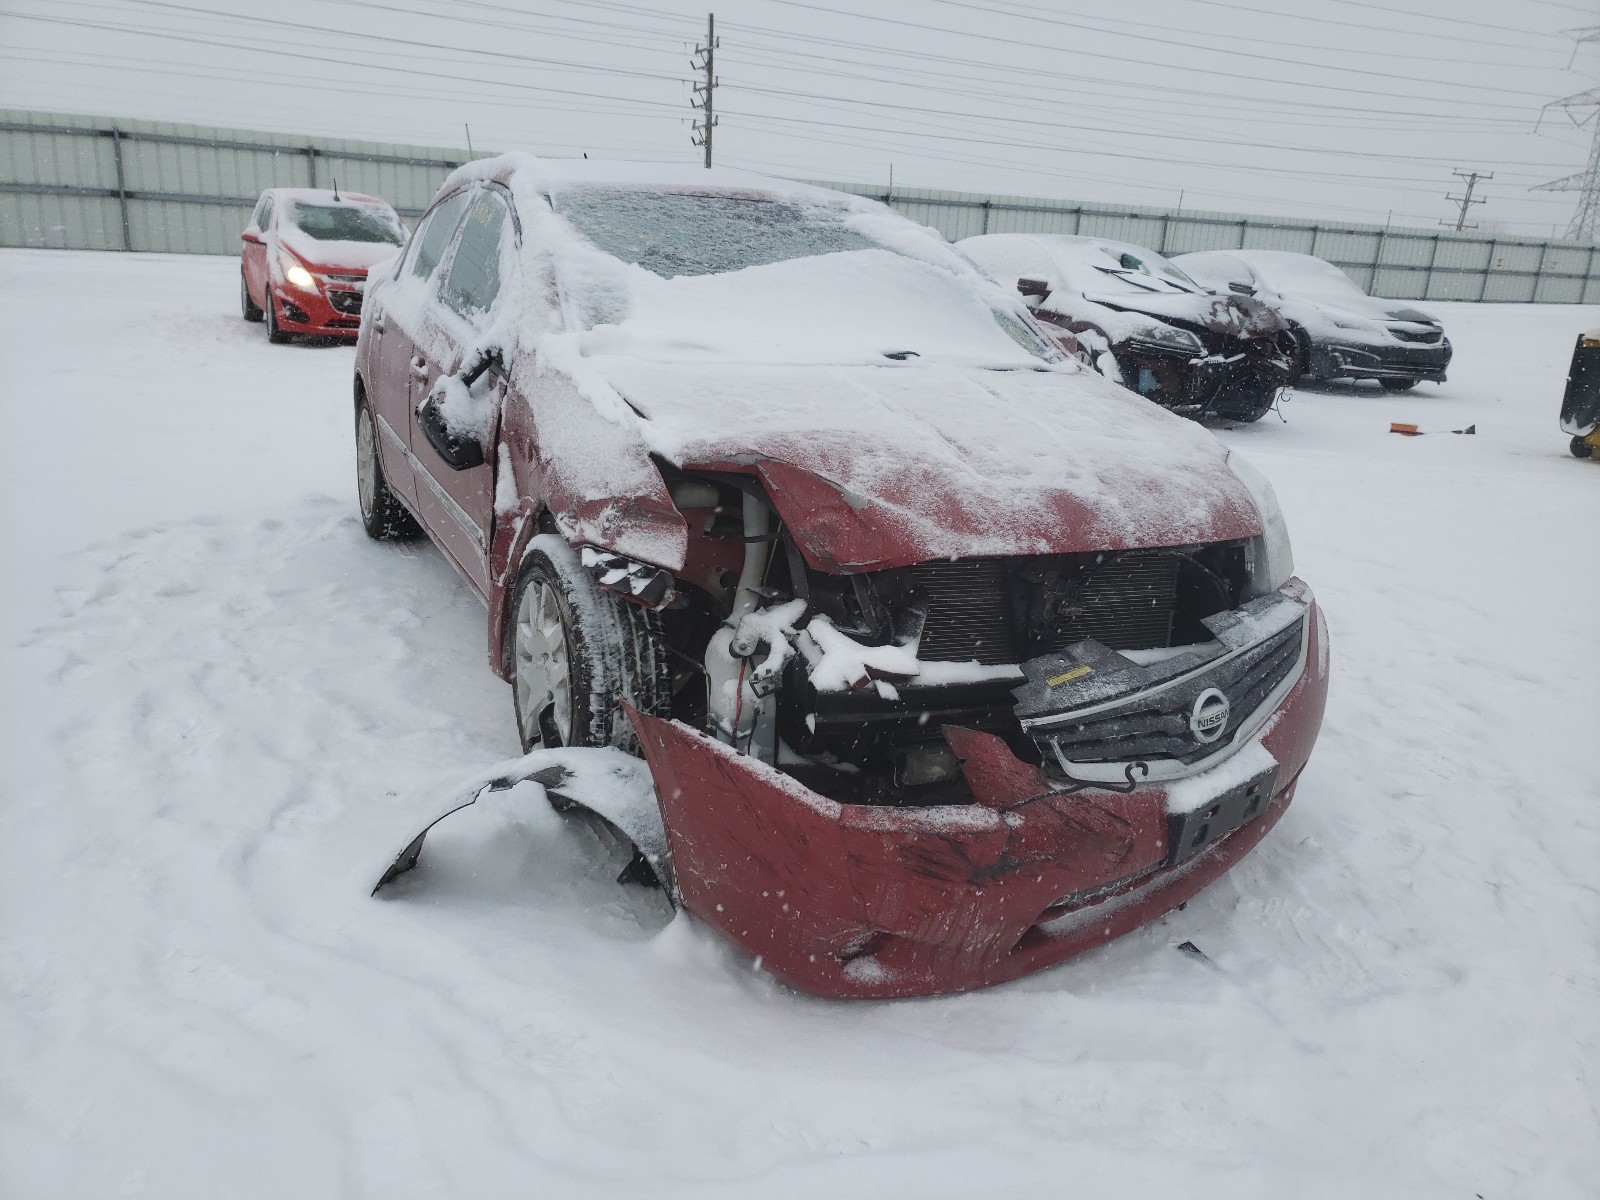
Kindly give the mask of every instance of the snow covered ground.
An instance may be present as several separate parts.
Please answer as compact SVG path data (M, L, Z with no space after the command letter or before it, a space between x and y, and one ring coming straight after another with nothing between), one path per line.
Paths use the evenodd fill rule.
M1184 911L1061 968L977 995L888 1004L828 1004L786 992L696 924L608 881L615 866L591 837L513 796L442 825L399 900L369 900L372 879L456 780L516 751L509 695L484 664L482 608L431 548L372 545L355 519L347 347L272 346L238 318L232 259L0 251L3 794L0 798L0 1195L23 1198L782 1196L1582 1197L1600 1180L1600 791L1596 782L1600 466L1569 459L1556 416L1573 335L1600 322L1597 308L1436 305L1458 349L1450 383L1397 397L1358 387L1305 391L1258 425L1222 434L1275 480L1302 570L1327 607L1336 669L1326 726L1294 808L1258 851ZM1392 419L1442 431L1477 423L1477 436L1393 437Z

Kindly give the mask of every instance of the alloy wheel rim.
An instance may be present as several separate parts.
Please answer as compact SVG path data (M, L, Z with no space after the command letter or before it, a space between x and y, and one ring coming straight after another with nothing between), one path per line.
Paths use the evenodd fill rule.
M523 741L527 746L547 744L545 718L549 713L559 745L571 745L573 718L570 656L559 604L553 588L543 581L534 578L523 591L516 618L515 655L515 684Z
M371 518L375 505L377 478L377 469L372 419L364 406L359 413L356 430L357 454L358 495L362 513L365 518Z

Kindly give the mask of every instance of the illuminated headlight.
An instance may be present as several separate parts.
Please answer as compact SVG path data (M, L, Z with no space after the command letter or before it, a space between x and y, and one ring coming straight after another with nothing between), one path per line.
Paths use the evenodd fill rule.
M660 609L674 598L673 576L670 571L599 548L587 545L580 548L580 562L600 587L651 609Z
M1166 353L1179 352L1196 355L1203 353L1203 346L1198 336L1189 331L1167 326L1151 329L1131 339L1129 343L1131 348L1152 350Z
M1229 466L1249 492L1257 510L1262 524L1262 533L1250 541L1247 548L1248 593L1251 598L1273 593L1291 578L1294 572L1292 550L1286 523L1270 482L1252 465L1236 452L1231 452L1228 459Z
M315 291L317 286L315 278L305 267L286 254L280 256L280 264L286 281L292 285L303 290Z

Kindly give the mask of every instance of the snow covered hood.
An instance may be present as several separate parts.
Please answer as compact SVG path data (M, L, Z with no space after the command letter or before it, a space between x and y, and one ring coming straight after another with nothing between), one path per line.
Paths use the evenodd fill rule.
M1197 326L1212 332L1244 337L1268 336L1286 329L1287 325L1280 315L1261 301L1232 296L1197 295L1177 293L1154 293L1142 295L1124 293L1104 294L1090 292L1084 295L1087 300L1116 310L1134 312L1181 324Z
M1261 525L1249 494L1226 464L1227 451L1212 435L1075 367L997 372L945 365L809 366L665 363L601 355L587 360L642 418L640 431L649 448L680 467L755 469L812 565L845 569L887 568L940 558L1072 552L1201 543L1256 535Z

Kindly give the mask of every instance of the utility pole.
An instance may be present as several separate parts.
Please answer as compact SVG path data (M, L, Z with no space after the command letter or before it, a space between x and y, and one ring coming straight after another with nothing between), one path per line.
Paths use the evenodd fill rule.
M1486 204L1486 199L1473 199L1473 192L1477 183L1481 180L1493 180L1493 173L1486 174L1456 170L1451 174L1463 179L1466 184L1464 195L1458 196L1447 194L1446 199L1459 204L1460 210L1453 227L1458 232L1478 226L1466 224L1466 218L1472 204ZM1440 220L1439 225L1449 227L1451 223L1447 220Z
M701 118L693 123L692 144L704 148L704 166L709 169L713 164L713 132L717 122L714 110L714 92L718 84L715 72L715 52L719 44L715 31L715 14L708 14L708 24L705 44L697 47L691 65L703 72L703 82L694 85L691 106L701 112Z

